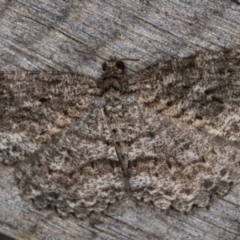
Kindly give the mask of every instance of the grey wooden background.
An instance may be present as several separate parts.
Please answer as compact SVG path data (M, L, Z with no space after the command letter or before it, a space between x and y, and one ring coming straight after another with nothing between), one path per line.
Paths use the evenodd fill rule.
M93 56L84 55L76 50L96 53L106 58L110 56L140 58L140 62L127 62L128 74L132 74L156 62L192 55L199 51L215 51L240 46L240 6L237 0L136 0L129 1L121 0L13 0L0 0L0 71L45 70L57 70L67 72L77 72L97 79L101 74L101 65L103 61ZM26 234L31 234L38 239L120 239L124 240L133 239L240 239L240 185L234 186L229 194L222 199L215 197L208 209L195 209L191 212L186 214L180 213L173 210L161 211L153 207L127 199L111 207L105 214L100 216L94 215L87 219L81 220L71 217L63 219L50 210L38 211L30 202L24 201L20 198L13 175L14 168L0 164L0 232L16 238L23 236L26 240Z

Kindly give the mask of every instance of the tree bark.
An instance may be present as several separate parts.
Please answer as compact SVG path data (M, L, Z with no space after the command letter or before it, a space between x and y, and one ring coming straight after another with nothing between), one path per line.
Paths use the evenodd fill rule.
M140 58L140 62L127 62L127 73L132 74L154 63L180 57L186 57L201 51L218 51L239 46L240 42L240 6L237 1L229 0L173 0L169 1L165 0L112 1L108 0L72 0L68 1L60 0L0 0L0 9L1 13L0 22L0 71L23 71L56 70L64 72L76 72L95 79L100 77L103 60L95 56L94 53L107 59L112 56L119 57ZM186 215L173 210L161 211L151 206L133 201L127 198L115 205L110 207L107 212L101 215L93 215L87 219L80 220L73 217L62 219L54 212L49 210L39 211L29 202L22 200L19 194L14 177L14 169L9 166L0 165L0 191L1 195L0 208L0 232L16 238L30 236L41 239L164 239L240 239L240 185L234 186L226 197L220 198L215 197L208 208L195 209ZM78 51L84 51L93 55L87 55Z

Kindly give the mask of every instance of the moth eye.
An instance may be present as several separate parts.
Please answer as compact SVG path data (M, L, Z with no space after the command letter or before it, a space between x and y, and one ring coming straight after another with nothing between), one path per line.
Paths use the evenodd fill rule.
M103 71L106 71L107 65L106 63L103 63L102 67Z
M118 61L116 62L116 66L118 69L122 69L122 71L125 67L124 63L122 61Z

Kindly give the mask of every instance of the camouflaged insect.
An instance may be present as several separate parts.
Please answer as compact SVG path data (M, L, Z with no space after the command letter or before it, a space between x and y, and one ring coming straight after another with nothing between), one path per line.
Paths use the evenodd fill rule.
M223 195L227 193L230 186L240 182L240 47L232 50L213 53L204 53L182 59L176 59L151 66L133 76L124 75L124 63L120 60L109 60L103 64L104 73L97 81L77 74L49 72L17 72L0 74L0 162L14 166L21 195L26 199L31 199L38 208L55 208L59 214L65 216L71 213L82 218L93 212L99 213L107 209L110 205L127 195L137 200L153 204L158 208L165 209L172 207L180 211L189 211L193 206L206 207L213 194Z

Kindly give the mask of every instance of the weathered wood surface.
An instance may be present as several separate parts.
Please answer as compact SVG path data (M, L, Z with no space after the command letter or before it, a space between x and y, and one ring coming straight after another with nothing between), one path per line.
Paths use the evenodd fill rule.
M140 58L140 62L128 62L128 73L131 74L156 62L191 55L199 51L211 51L240 46L240 6L237 1L225 0L187 0L117 1L103 0L97 1L85 0L73 0L69 1L59 0L0 0L0 71L27 70L57 70L67 72L77 72L95 78L100 77L102 60L77 52L76 50L96 53L106 58L110 56ZM13 168L1 165L0 170L0 231L12 237L18 237L30 233L39 239L240 239L240 185L234 186L229 194L221 200L215 197L208 209L196 209L186 215L173 210L167 211L160 211L151 206L137 203L127 199L115 206L111 206L106 214L99 216L93 215L89 219L81 220L71 217L62 219L52 211L39 211L30 203L22 200L19 195L13 175Z

